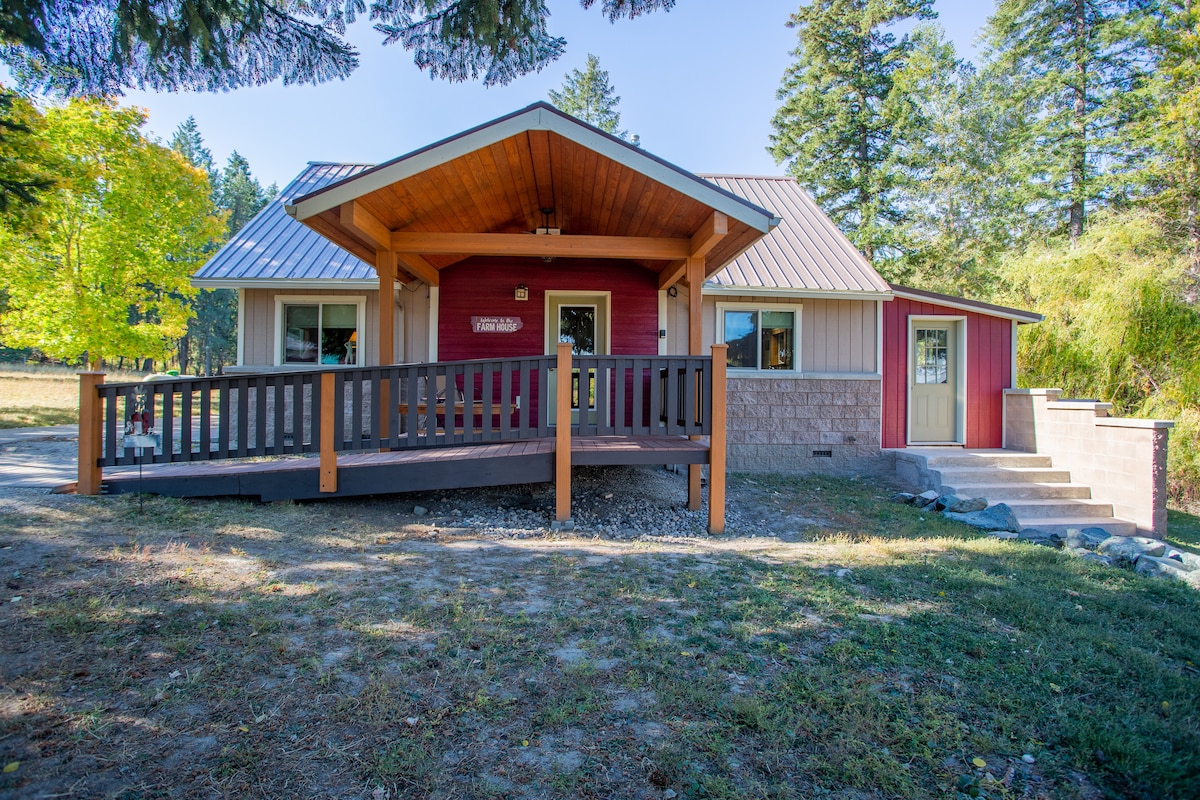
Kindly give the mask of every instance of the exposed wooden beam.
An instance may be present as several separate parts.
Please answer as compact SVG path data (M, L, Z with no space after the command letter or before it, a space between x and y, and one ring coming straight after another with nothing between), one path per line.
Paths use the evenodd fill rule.
M688 239L578 235L547 235L468 233L420 233L398 232L391 235L391 248L401 254L418 253L428 255L461 254L501 256L524 256L674 260L686 258L691 254L692 242Z
M691 251L689 255L693 257L705 257L721 240L728 232L728 217L723 213L714 211L712 215L691 237Z
M689 258L686 262L686 277L688 284L689 318L689 355L702 355L702 290L705 274L705 260L701 258Z
M668 264L666 268L659 274L658 287L660 290L668 288L683 278L686 269L687 261L685 258Z
M391 231L384 224L357 201L351 201L340 205L340 219L341 225L379 250L390 250Z
M714 212L691 237L688 258L704 258L728 232L728 217L720 212ZM671 263L659 274L658 289L665 289L685 278L688 263L685 258Z
M415 253L396 253L397 259L407 270L430 286L440 286L440 274L438 268L423 257Z

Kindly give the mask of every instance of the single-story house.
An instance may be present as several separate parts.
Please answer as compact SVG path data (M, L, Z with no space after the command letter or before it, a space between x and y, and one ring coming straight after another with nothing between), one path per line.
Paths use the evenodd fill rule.
M1004 444L1004 391L1015 387L1017 326L1041 320L1033 313L888 284L792 178L694 175L543 104L535 105L381 165L312 162L194 276L194 286L238 290L238 372L258 372L344 364L363 366L549 354L567 336L579 354L698 354L714 343L728 343L728 465L731 470L891 472L896 449L933 444L996 449ZM385 245L397 263L377 269Z

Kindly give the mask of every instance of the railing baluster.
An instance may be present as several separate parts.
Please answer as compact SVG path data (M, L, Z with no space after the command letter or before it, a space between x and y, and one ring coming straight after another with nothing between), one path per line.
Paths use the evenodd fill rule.
M256 455L266 455L267 416L266 393L266 376L261 376L255 381L254 392L255 424L255 435L251 452Z
M501 370L501 385L500 398L498 410L500 439L507 440L511 439L513 397L512 388L512 372L515 361L502 361L500 366Z
M105 402L104 415L104 460L106 465L115 465L117 461L117 447L118 443L117 422L117 402L118 396L116 390L101 386L101 396Z

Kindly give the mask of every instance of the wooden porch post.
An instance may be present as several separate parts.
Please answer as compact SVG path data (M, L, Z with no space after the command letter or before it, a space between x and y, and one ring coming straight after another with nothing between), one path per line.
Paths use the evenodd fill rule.
M327 372L321 375L320 422L319 469L320 473L319 491L323 493L333 493L337 491L337 455L334 438L335 374Z
M102 451L102 438L103 410L98 395L97 387L104 382L105 372L79 372L80 384L80 396L78 438L78 466L76 490L77 494L96 495L100 493L102 481L102 469L97 465Z
M689 355L702 355L702 297L701 293L705 271L705 259L701 257L687 258L685 271L688 287L689 313ZM691 463L688 467L688 510L698 510L702 507L701 488L702 465Z
M393 296L397 270L397 256L393 250L376 250L376 269L379 283L378 294L378 349L380 366L387 366L396 363L394 348L394 303ZM391 404L389 379L381 377L375 389L379 392L381 415L379 423L380 437L386 440L390 435L390 414Z
M711 423L709 473L709 534L723 534L725 529L726 449L726 429L727 407L726 392L727 344L713 344L712 349Z
M571 417L572 347L570 343L558 343L557 348L555 474L556 520L561 522L571 518Z

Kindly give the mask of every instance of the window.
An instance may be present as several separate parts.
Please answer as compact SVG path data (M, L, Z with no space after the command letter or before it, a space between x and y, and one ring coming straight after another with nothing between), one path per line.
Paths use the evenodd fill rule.
M277 299L280 323L279 364L355 365L360 363L359 348L359 332L364 304L356 298L337 298L337 302L313 302L311 298L290 297Z
M766 307L721 307L717 310L724 341L728 346L727 363L729 368L749 370L780 370L793 371L797 369L795 357L797 310Z
M915 384L948 384L948 330L941 328L917 328L915 332L916 348L916 366Z

